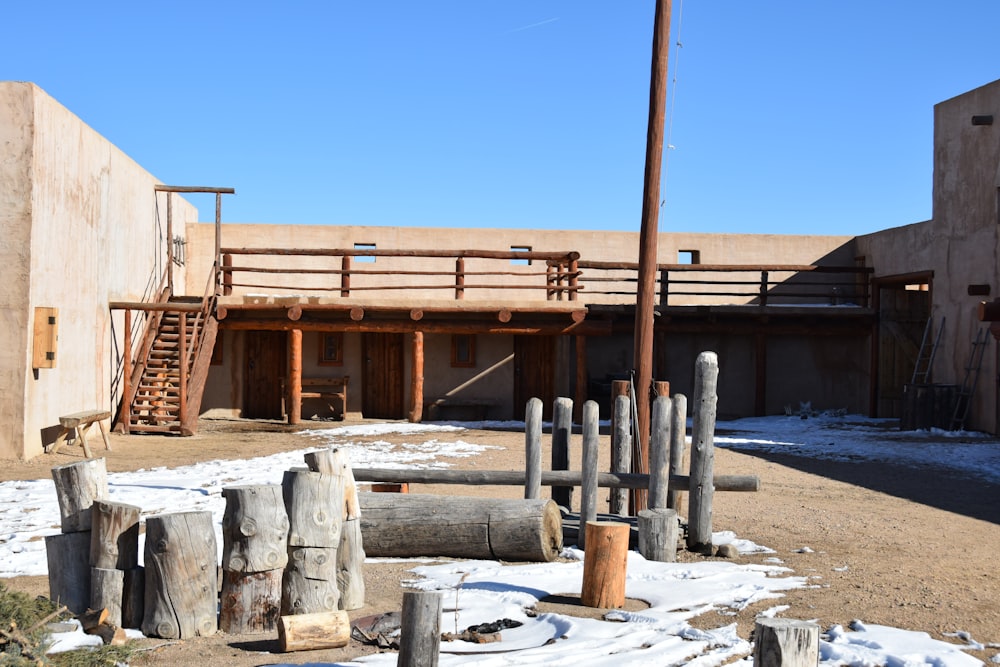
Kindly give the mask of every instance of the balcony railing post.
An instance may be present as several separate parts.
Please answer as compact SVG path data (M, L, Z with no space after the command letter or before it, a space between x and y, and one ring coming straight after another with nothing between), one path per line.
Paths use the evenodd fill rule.
M351 277L350 273L351 269L351 257L345 254L342 258L341 287L340 297L345 298L350 297L351 281Z
M546 294L546 300L553 300L556 293L554 287L556 280L555 266L553 264L549 263L546 268L546 283L547 287Z
M464 258L460 257L456 259L455 294L455 299L460 300L464 299L465 271L465 265Z
M768 286L768 279L769 275L768 271L765 270L761 272L761 281L759 299L760 297L760 306L767 306Z
M669 297L669 271L666 269L660 269L660 296L659 301L661 306L667 306Z
M571 259L569 266L570 275L569 280L569 286L571 289L569 293L569 300L574 301L578 298L577 290L579 281L578 278L578 259Z
M232 254L226 253L222 259L222 292L224 296L230 296L232 293L233 284L232 267Z

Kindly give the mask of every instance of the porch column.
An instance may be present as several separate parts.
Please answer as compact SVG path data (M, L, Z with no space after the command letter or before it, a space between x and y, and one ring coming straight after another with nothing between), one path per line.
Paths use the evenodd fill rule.
M301 418L302 384L302 329L291 329L290 334L290 361L288 391L287 422L291 425L300 423Z
M411 405L407 420L412 423L422 422L423 400L424 364L424 340L422 331L415 331L412 336L411 347L411 385L410 389Z

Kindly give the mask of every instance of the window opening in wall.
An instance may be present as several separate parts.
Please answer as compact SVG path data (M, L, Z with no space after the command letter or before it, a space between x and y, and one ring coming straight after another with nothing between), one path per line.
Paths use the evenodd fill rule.
M692 265L700 264L700 251L696 250L678 250L678 264L694 264Z
M175 236L173 239L173 254L172 252L173 262L179 266L184 266L186 259L185 253L186 247L186 239L180 236Z
M511 252L532 252L532 246L521 245L512 245L510 248ZM511 264L516 265L531 265L531 258L511 258Z
M451 367L475 367L476 363L475 346L475 336L470 334L453 334L451 342Z
M372 255L353 256L354 261L360 263L375 263L376 259L376 256ZM354 243L354 250L377 250L376 244L372 243Z
M334 332L332 333L323 333L321 337L320 354L318 364L326 366L343 366L343 332Z

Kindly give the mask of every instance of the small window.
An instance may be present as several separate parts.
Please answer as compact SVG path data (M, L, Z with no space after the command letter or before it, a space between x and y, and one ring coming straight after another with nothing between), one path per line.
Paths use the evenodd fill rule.
M696 265L701 263L700 260L700 251L696 250L678 250L678 264Z
M334 333L324 333L321 337L320 355L318 361L319 365L334 366L343 366L343 332L336 332Z
M475 336L467 334L456 334L452 336L451 349L451 367L475 367L476 363L475 346Z
M510 247L511 252L515 253L522 252L532 252L532 247L530 246L518 245ZM531 265L531 258L511 258L511 264L516 265Z
M376 256L372 255L353 256L354 261L360 263L375 263L376 259ZM375 243L354 243L354 250L376 250L377 248Z

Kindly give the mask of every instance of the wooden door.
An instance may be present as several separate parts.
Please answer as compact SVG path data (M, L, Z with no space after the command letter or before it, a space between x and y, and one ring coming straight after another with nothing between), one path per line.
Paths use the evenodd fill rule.
M282 331L247 331L246 336L246 353L244 371L244 396L243 417L253 419L281 419L283 415L283 400L282 389L285 385L287 349L287 333Z
M362 396L362 410L364 418L389 419L401 419L406 417L404 402L404 388L407 383L404 373L405 335L396 333L365 333L362 337L362 350L364 361Z
M930 314L930 296L928 291L905 289L905 285L898 285L888 288L881 288L879 294L879 321L877 397L877 417L897 418L902 416L904 387L911 382L925 328ZM937 332L940 322L933 322L933 334Z
M514 419L524 419L527 401L531 398L536 397L543 401L543 419L551 419L552 408L555 397L555 339L551 336L514 336Z

